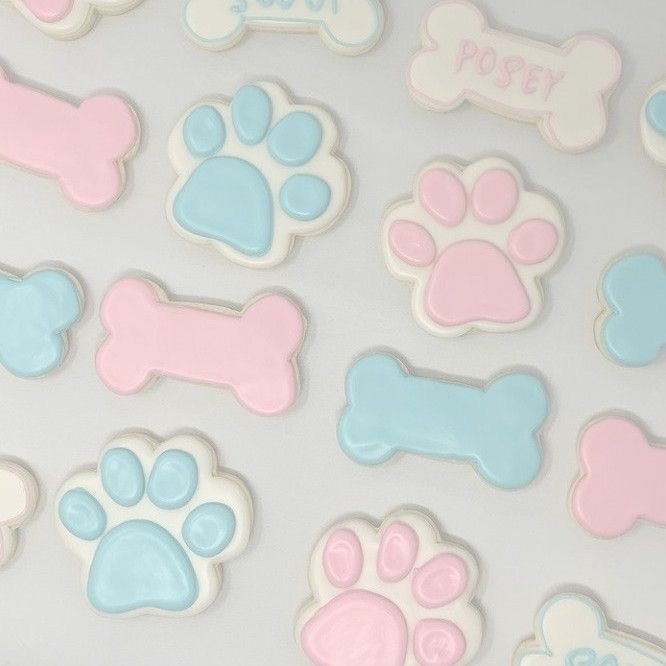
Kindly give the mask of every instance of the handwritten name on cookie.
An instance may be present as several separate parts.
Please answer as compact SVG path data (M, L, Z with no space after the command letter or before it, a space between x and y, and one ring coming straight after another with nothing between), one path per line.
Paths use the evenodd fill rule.
M417 101L427 107L439 111L453 110L467 100L505 116L537 123L546 140L560 150L579 152L589 149L604 136L607 126L607 102L621 75L621 63L618 53L611 44L594 35L576 35L560 47L489 29L485 16L473 5L463 0L443 0L426 16L422 30L423 47L412 60L408 78L411 91Z

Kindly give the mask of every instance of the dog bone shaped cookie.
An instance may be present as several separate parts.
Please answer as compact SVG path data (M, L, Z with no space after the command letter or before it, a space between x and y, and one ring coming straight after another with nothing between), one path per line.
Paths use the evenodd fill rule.
M220 50L232 47L240 41L248 28L298 32L307 31L318 31L326 45L333 50L346 55L356 55L371 49L380 38L383 30L383 10L379 0L230 0L226 2L219 0L189 0L185 8L185 21L188 32L197 43L205 48Z
M98 95L87 98L77 106L35 89L9 81L0 69L0 159L38 174L55 178L67 198L77 206L88 209L102 209L111 205L120 195L124 186L124 162L136 147L139 139L139 127L137 117L129 105L121 98L113 95Z
M559 47L490 29L484 15L473 5L463 0L443 0L432 9L425 19L422 29L423 48L414 58L410 66L408 81L413 96L422 105L435 111L450 111L467 100L505 116L537 123L545 139L559 150L579 152L589 149L601 139L607 128L607 101L617 84L621 73L621 59L611 44L594 35L576 35Z
M274 415L286 411L295 400L298 390L298 380L295 358L302 343L305 325L303 316L297 307L285 297L277 294L267 294L254 301L241 312L208 306L169 302L155 285L143 279L124 278L111 287L102 301L100 315L108 336L98 351L96 361L98 374L108 387L119 394L130 394L141 390L151 378L160 375L198 382L230 387L241 404L262 415Z
M98 14L120 14L139 4L143 0L8 0L32 23L46 34L56 38L65 39L73 39L81 36L90 30L94 24Z
M4 460L0 460L0 566L7 562L14 553L16 542L15 531L30 518L36 506L38 494L37 485L32 475L22 467L14 463Z
M481 388L456 382L410 375L394 357L383 354L373 354L360 359L350 370L346 381L347 405L339 423L338 435L341 448L355 461L364 464L381 464L400 450L416 454L470 462L485 479L497 487L508 489L526 486L535 478L542 464L538 433L548 413L548 399L544 385L537 377L527 374L507 374Z
M666 527L666 447L651 444L643 431L632 421L617 417L607 417L592 423L582 434L579 447L581 475L572 492L571 505L573 515L582 526L594 535L608 538L617 537L627 532L641 519Z

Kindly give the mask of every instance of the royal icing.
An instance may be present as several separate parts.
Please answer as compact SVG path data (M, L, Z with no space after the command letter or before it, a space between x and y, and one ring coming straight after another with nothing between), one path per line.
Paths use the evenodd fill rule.
M656 162L662 165L666 165L666 81L662 81L652 88L646 98L641 111L640 123L642 139L645 150Z
M358 55L371 49L380 39L384 26L383 10L380 0L231 0L224 2L217 0L187 0L184 16L187 31L197 44L207 49L220 50L232 47L240 41L248 29L299 32L318 32L325 44L334 51L346 55Z
M435 162L424 168L418 176L412 198L392 206L383 217L382 244L387 266L395 276L412 283L412 311L419 324L434 335L456 336L474 329L497 332L513 331L529 326L541 314L544 298L539 279L555 267L564 245L565 232L560 211L547 195L525 189L520 175L512 164L502 159L488 158L477 161L463 169L452 163Z
M520 373L506 374L480 388L454 379L442 380L424 376L411 375L398 360L385 354L371 354L357 361L349 371L346 382L347 404L338 425L338 439L343 451L356 462L370 465L384 462L400 451L426 456L467 462L473 465L480 475L495 486L506 489L525 487L536 477L542 462L539 433L548 413L548 397L544 385L536 376Z
M84 209L103 209L111 205L124 190L124 163L131 155L139 142L139 123L134 111L122 98L112 95L98 95L90 97L78 104L73 104L36 89L9 81L0 68L0 160L56 180L65 196L74 204Z
M287 257L296 237L316 234L329 227L340 218L347 205L350 188L350 175L346 164L335 154L338 140L337 128L331 116L325 111L315 106L293 104L282 88L270 82L243 86L230 101L204 101L188 111L175 128L169 143L170 156L178 176L167 201L167 216L176 230L190 240L212 244L229 259L251 267L275 266Z
M56 498L56 523L64 542L82 561L85 593L92 607L100 613L114 615L191 615L201 612L216 598L221 586L220 564L239 555L247 545L252 525L253 513L249 491L239 479L227 472L218 472L216 456L211 447L195 436L181 435L160 443L141 435L129 434L112 441L103 452L97 470L76 474L63 485Z
M645 366L657 360L666 344L666 265L662 257L653 253L635 253L618 258L604 273L599 291L604 310L596 322L597 345L614 362L627 366Z
M81 290L73 277L61 270L46 268L32 272L21 278L5 273L0 273L0 364L13 374L23 378L33 378L47 375L61 365L66 357L68 346L68 331L80 317L83 305Z
M9 0L31 23L48 35L63 39L73 39L81 36L89 31L93 26L98 14L118 14L126 11L139 4L143 0Z
M425 107L438 111L449 111L468 101L500 114L520 120L536 122L545 139L559 150L578 152L591 148L603 137L607 128L607 102L618 82L621 72L621 61L615 47L595 35L576 35L559 47L491 29L484 15L476 6L463 0L443 0L434 6L424 19L422 30L423 47L414 58L409 69L408 81L413 97Z
M629 633L612 630L608 627L606 616L598 604L588 597L579 594L565 593L557 595L546 602L537 615L535 628L536 636L519 647L512 661L512 666L664 666L666 662L666 652L642 639Z
M471 554L458 545L441 540L438 530L425 514L414 510L401 510L387 516L379 528L360 518L346 520L334 526L320 540L311 557L309 577L313 598L300 613L297 622L297 638L311 663L321 666L462 666L471 662L479 648L483 633L483 620L473 601L478 575L477 565Z
M16 543L16 532L31 516L36 506L38 497L37 485L32 475L22 467L12 462L0 458L0 566L6 563L14 554Z
M625 418L611 416L599 419L588 426L582 434L579 442L580 476L573 489L571 497L572 512L577 521L587 530L596 536L608 538L621 536L642 520L666 527L666 447L660 444L652 444L639 426Z
M205 305L171 302L159 288L146 279L126 278L112 285L101 303L100 314L107 336L97 353L96 364L98 374L108 387L119 394L136 393L157 376L165 376L231 388L240 403L249 409L263 415L275 415L287 410L293 403L298 393L298 378L296 358L304 337L305 321L299 309L286 297L276 294L266 294L256 299L241 311Z

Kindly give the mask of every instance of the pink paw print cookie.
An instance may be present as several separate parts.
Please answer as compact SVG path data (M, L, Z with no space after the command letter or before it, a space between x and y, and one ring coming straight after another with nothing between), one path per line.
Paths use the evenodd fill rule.
M399 203L389 209L383 221L382 244L388 267L395 276L413 283L412 310L419 324L434 335L456 336L474 329L495 332L513 331L529 326L541 312L544 299L540 281L557 263L566 239L561 212L548 196L525 189L518 171L504 159L488 158L476 162L463 169L451 163L435 162L426 167L418 177L413 198Z
M311 559L310 580L314 598L301 612L297 624L298 639L309 660L317 666L448 666L468 664L479 650L483 632L483 621L479 611L472 602L478 575L475 559L461 547L441 541L436 528L422 512L404 509L388 516L379 528L362 519L351 519L337 525L327 532L317 545Z

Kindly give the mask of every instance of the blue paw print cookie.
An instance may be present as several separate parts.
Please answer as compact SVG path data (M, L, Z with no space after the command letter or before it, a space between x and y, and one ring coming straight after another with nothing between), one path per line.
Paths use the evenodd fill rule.
M42 269L20 278L4 273L0 274L0 362L10 373L23 378L34 378L48 374L62 364L67 352L67 331L79 319L82 309L81 291L73 278L64 271L53 269Z
M600 293L605 309L597 323L597 342L600 349L616 363L627 366L644 366L656 361L666 344L666 264L660 256L650 253L636 253L619 258L607 270L602 279Z
M174 227L187 238L196 242L210 243L231 260L253 267L275 266L288 256L295 237L319 233L339 219L347 205L350 183L349 169L335 153L338 135L336 125L328 113L318 107L293 104L277 84L259 83L241 88L230 103L215 101L201 103L190 110L177 126L170 140L170 158L179 176L167 201L167 214Z
M128 435L115 440L105 450L96 471L77 474L68 480L60 491L56 502L57 524L65 543L83 562L86 595L92 606L100 613L114 615L160 614L165 615L193 615L205 609L218 595L221 579L217 566L241 553L247 545L252 524L252 507L249 492L240 480L227 473L217 475L215 455L209 446L194 436L178 436L159 444L140 435Z

